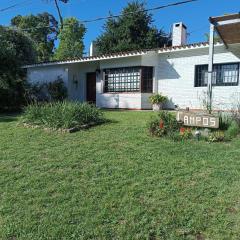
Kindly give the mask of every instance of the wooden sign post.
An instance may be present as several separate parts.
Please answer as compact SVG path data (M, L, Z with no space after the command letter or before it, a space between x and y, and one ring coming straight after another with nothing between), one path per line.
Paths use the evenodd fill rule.
M211 128L219 128L219 118L214 116L210 114L205 114L189 112L178 112L177 115L177 120L183 122L183 125L188 126L194 127Z

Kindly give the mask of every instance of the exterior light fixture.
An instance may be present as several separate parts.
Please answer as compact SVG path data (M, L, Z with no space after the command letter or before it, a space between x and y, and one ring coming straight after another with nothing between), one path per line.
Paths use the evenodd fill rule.
M78 81L76 75L73 75L73 85L75 85L76 90L78 87Z

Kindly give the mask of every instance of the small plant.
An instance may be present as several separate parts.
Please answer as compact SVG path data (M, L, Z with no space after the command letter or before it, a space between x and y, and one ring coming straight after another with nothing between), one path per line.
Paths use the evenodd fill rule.
M212 102L209 102L209 99L212 98L212 92L208 91L203 91L200 97L199 98L199 99L202 103L203 108L205 112L209 113L213 113L212 112L213 107Z
M207 139L209 142L224 142L222 141L226 140L225 135L223 131L215 131L211 133L210 133Z
M180 130L180 135L182 138L183 139L188 139L192 138L193 134L192 133L192 129L190 128L181 127Z
M150 134L154 136L160 137L164 135L165 135L165 131L164 127L158 117L152 117L148 124L148 129Z
M22 122L34 126L39 126L54 129L68 129L76 127L80 127L85 124L96 124L104 122L103 112L101 111L94 106L86 103L72 102L64 101L62 102L44 103L40 104L38 103L32 104L26 107L25 111L22 117Z
M153 109L156 110L162 110L163 106L163 105L168 99L167 97L161 94L155 94L149 97L150 104L151 103L153 105Z
M183 139L179 132L172 132L169 136L171 140L175 141L173 142L178 142L183 140Z
M155 94L151 96L150 95L149 99L152 104L160 104L165 102L169 99L165 96L160 94Z
M181 141L185 140L190 139L193 137L192 133L192 129L190 128L180 127L179 131L175 131L170 133L169 137L174 141L177 142L177 141Z
M160 137L166 135L170 136L173 132L179 131L179 124L176 119L176 118L173 114L166 111L160 111L157 117L152 118L148 124L148 128L151 135L154 135Z

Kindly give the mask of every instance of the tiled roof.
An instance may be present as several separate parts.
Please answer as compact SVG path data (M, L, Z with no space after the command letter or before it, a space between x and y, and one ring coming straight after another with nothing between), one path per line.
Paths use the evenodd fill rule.
M44 62L40 62L35 64L29 65L24 66L23 68L28 68L32 67L45 66L61 64L75 63L82 62L87 62L103 60L119 58L124 57L139 56L144 55L151 52L162 53L167 52L171 52L181 50L185 50L199 48L208 46L208 42L201 42L199 43L195 43L186 45L178 46L174 46L158 48L150 49L142 49L138 50L121 52L105 54L97 56L80 57L76 58L67 59L55 61Z

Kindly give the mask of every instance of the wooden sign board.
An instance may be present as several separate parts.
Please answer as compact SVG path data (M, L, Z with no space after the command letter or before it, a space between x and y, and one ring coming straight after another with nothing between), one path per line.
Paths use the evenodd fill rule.
M209 114L204 114L189 112L178 112L177 115L177 120L183 122L183 125L188 126L195 127L212 128L219 128L219 118Z

